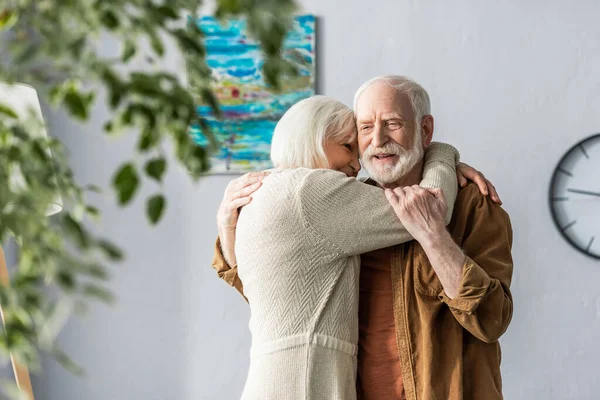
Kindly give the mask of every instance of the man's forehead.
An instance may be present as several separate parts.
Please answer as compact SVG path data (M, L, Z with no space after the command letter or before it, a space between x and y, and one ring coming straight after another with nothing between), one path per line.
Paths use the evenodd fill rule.
M356 114L357 120L375 118L376 116L387 119L392 118L410 119L413 111L409 97L407 95L395 92L380 93L380 95L372 92L365 96L361 96L358 100L356 110Z
M410 119L410 115L406 115L405 116L406 112L399 108L390 109L388 108L379 110L375 107L372 108L361 113L359 108L357 115L357 121L359 122L363 121L370 120L377 118L384 120L395 119L406 120Z
M401 112L398 112L401 110L392 110L390 111L385 111L380 113L381 118L384 119L405 119L405 115L404 117Z

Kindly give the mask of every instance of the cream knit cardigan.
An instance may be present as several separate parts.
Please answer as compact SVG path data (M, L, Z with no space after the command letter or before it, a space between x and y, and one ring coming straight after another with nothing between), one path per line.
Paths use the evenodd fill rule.
M357 365L359 254L413 240L399 221L381 188L371 186L333 170L302 168L276 171L266 178L250 204L240 212L235 248L238 264L238 272L251 308L250 329L252 336L251 361L242 399L261 400L351 400L356 398L355 379ZM421 187L442 188L448 208L446 223L449 223L457 193L455 166L458 160L458 151L448 144L434 143L428 148Z

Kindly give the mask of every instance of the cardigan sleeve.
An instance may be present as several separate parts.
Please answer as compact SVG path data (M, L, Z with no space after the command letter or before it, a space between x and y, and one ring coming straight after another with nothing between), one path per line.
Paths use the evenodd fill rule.
M313 231L339 253L346 256L355 255L377 249L387 247L412 240L412 236L403 227L381 188L364 184L354 178L349 178L339 172L331 170L313 170L303 178L297 188L297 200L306 227ZM448 209L445 223L449 224L457 192L456 163L458 159L458 152L450 145L440 143L431 145L427 152L421 186L442 189Z

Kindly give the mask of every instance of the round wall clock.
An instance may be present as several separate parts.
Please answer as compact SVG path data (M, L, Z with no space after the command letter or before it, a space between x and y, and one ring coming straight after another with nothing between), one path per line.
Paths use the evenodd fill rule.
M569 149L559 162L553 173L549 193L550 210L555 224L562 236L575 248L588 256L600 260L600 132L579 142Z

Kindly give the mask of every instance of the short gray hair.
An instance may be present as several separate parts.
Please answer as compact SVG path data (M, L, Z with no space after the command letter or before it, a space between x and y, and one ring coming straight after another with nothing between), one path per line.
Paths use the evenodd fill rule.
M325 152L325 144L327 140L344 136L351 132L356 136L356 125L353 111L341 102L325 96L317 95L302 100L293 105L281 118L275 128L271 145L271 159L274 165L279 168L327 168L328 164Z
M357 104L360 97L364 92L366 90L375 83L382 82L395 89L398 93L405 94L410 100L417 123L418 124L424 116L431 114L430 98L426 90L419 84L413 80L407 77L398 75L387 75L373 78L364 83L356 92L354 98L354 111L357 112Z

